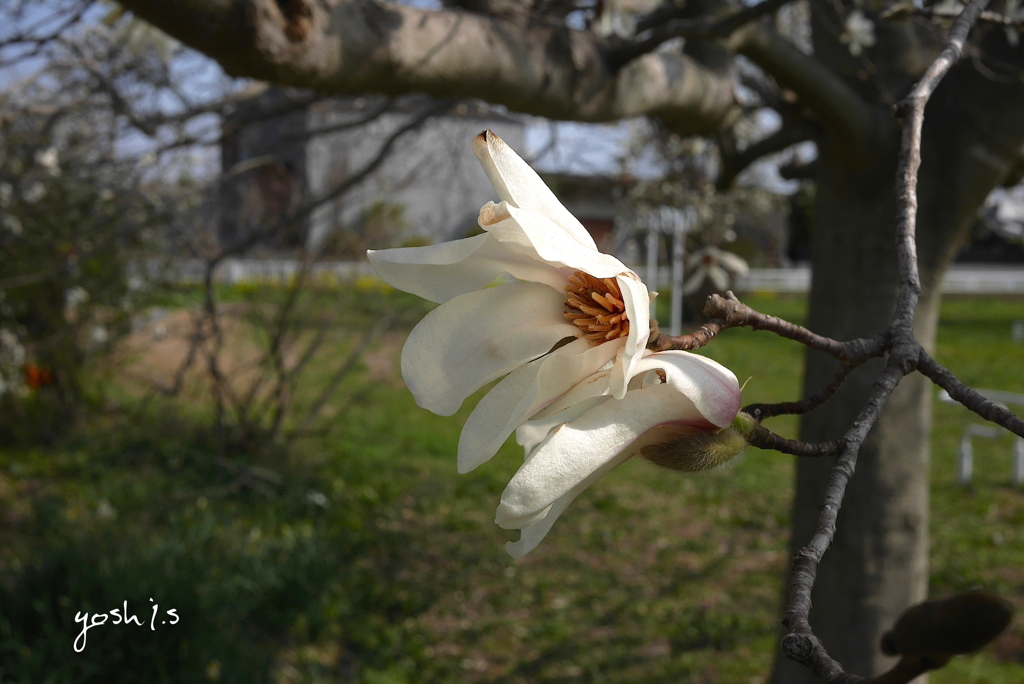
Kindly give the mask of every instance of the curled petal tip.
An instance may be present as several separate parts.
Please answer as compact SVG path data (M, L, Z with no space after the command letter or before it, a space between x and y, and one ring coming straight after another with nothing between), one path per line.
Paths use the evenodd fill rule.
M496 143L503 143L500 137L496 135L492 130L486 129L477 135L473 141L474 152L480 157L487 154L488 147Z

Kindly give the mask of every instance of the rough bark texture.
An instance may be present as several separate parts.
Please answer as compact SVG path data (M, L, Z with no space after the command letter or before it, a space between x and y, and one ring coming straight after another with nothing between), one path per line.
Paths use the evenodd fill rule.
M150 0L128 0L124 6L221 63L229 73L336 94L423 92L438 97L474 97L505 105L516 111L552 118L582 121L609 121L644 115L656 115L684 134L706 134L720 130L737 113L732 81L678 53L646 54L615 71L607 62L607 42L590 32L570 29L549 20L483 15L458 10L432 11L377 0L326 0L317 3L291 2L287 7L308 5L308 17L283 14L276 0L183 0L173 3Z

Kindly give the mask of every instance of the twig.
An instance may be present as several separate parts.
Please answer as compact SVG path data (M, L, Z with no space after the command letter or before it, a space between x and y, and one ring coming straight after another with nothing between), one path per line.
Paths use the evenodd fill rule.
M736 327L749 327L755 330L768 331L830 355L844 363L858 364L885 351L887 338L883 335L868 339L861 338L843 342L824 337L793 323L757 311L744 304L730 291L724 296L710 295L703 313L711 319L698 331L685 335L673 337L655 330L647 347L657 351L672 349L691 350L704 346L716 335L724 329Z
M408 122L392 133L380 147L376 156L360 169L329 192L305 205L264 229L256 231L240 241L226 248L212 259L213 266L234 254L243 252L291 224L302 219L319 207L338 198L375 171L388 157L400 138L406 134L422 127L429 119L450 109L459 99L452 98L435 102L420 112Z
M1024 420L1005 408L990 401L976 391L966 386L950 371L938 363L922 350L916 369L948 393L952 398L983 418L999 425L1019 436L1024 438Z
M760 423L764 419L780 415L794 415L808 413L820 407L835 394L845 381L846 377L856 365L844 363L825 387L815 394L796 402L782 402L769 404L759 403L746 406L742 410L752 416ZM878 350L880 355L883 350Z
M795 440L786 439L774 433L763 426L759 424L753 427L750 433L746 436L746 440L750 445L764 449L769 449L796 456L813 458L835 456L844 448L846 442L842 439L819 443L811 443Z
M644 38L625 44L610 52L607 59L610 66L615 70L634 59L655 49L666 41L680 37L690 39L709 39L726 37L739 28L787 4L792 0L765 0L757 4L749 6L716 19L703 18L695 19L679 19L683 12L692 11L691 7L680 5L660 8L638 22L636 28L638 33L650 30L651 34Z

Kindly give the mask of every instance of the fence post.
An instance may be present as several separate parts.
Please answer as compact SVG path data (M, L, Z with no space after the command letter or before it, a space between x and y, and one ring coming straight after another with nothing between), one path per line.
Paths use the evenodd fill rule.
M973 449L971 439L971 432L965 431L962 437L959 451L958 474L958 483L962 485L968 485L971 479L973 468Z
M682 211L678 211L673 214L674 222L673 231L672 276L671 312L670 335L677 336L681 334L683 296L682 292L684 279L684 256L685 252L686 220Z
M659 240L658 222L653 213L647 215L647 227L646 246L647 250L646 259L646 276L648 291L657 291L658 252ZM656 307L653 300L650 304L650 319L656 321Z
M1013 483L1019 487L1024 481L1024 438L1018 438L1015 440L1014 451L1013 474Z

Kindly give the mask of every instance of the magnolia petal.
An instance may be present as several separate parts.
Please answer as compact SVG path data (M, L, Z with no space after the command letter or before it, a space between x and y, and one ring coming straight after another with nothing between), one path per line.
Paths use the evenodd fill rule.
M505 246L487 234L463 239L431 246L367 251L368 257L377 274L389 284L398 289L437 303L443 303L456 296L484 288L504 272L520 280L544 283L558 290L565 290L566 278L555 269L519 251Z
M446 302L429 313L411 332L402 352L402 375L418 405L440 415L450 415L456 412L466 397L484 385L523 364L548 352L557 341L574 335L576 329L562 315L564 294L540 283L517 283L494 287L461 295Z
M666 382L629 391L621 400L607 400L582 412L568 422L552 429L534 449L504 491L495 521L505 528L522 528L538 523L560 499L582 483L592 482L591 475L600 471L606 464L636 454L643 446L661 441L673 425L686 425L703 429L729 426L740 408L740 390L734 374L716 362L701 356L678 350L645 355L635 369L638 376L662 370Z
M716 263L712 265L708 266L706 271L715 288L719 291L723 291L727 289L729 284L729 276L726 270Z
M675 388L667 385L658 385L627 393L623 399L604 402L573 421L556 428L540 443L513 477L504 491L496 515L496 523L505 529L523 528L540 520L546 509L602 468L620 457L632 455L643 445L638 439L657 425L688 419L701 419L700 414L688 399L679 395Z
M699 266L687 280L682 289L682 294L687 295L692 294L698 291L702 286L708 271L703 266Z
M569 344L514 370L481 399L467 421L461 435L458 450L458 471L466 474L491 458L515 429L527 419L573 387L581 377L588 377L608 362L616 353L615 345L592 346L585 339L577 339Z
M534 170L523 160L497 135L488 130L477 136L473 143L473 149L491 183L501 199L515 206L547 217L577 243L596 250L596 245L589 233L575 217L566 209Z
M700 355L678 350L671 350L647 354L637 365L636 372L639 376L653 370L663 370L665 374L665 384L690 400L701 416L715 426L722 428L730 425L740 408L742 398L737 378L730 370L709 358Z
M727 269L738 275L747 275L749 272L749 265L743 258L731 252L724 250L716 250L716 255L722 266Z
M601 466L597 470L568 492L552 503L545 516L536 522L521 529L520 539L514 542L507 542L505 546L507 552L514 558L521 558L537 547L544 538L558 518L577 496L606 474L628 459L628 455L620 455Z
M603 253L594 248L583 245L561 230L549 217L503 202L499 204L489 203L482 208L478 219L480 226L501 243L530 254L536 254L537 258L557 268L561 267L584 271L598 278L613 277L629 269L613 256Z
M621 398L626 394L628 381L636 373L636 367L643 355L650 336L650 322L649 313L650 299L646 286L631 273L616 276L616 278L623 296L626 312L630 325L625 344L612 370L609 380L611 392L617 398Z
M604 369L585 378L580 381L568 391L536 414L535 418L545 418L561 412L572 406L595 397L604 396L610 396L609 381L611 374L611 367ZM623 344L620 342L619 350ZM606 343L604 346L614 343Z
M536 446L546 438L553 428L574 420L598 405L612 399L606 392L602 395L595 395L573 403L549 415L529 420L520 425L516 430L516 442L523 447L528 459Z

